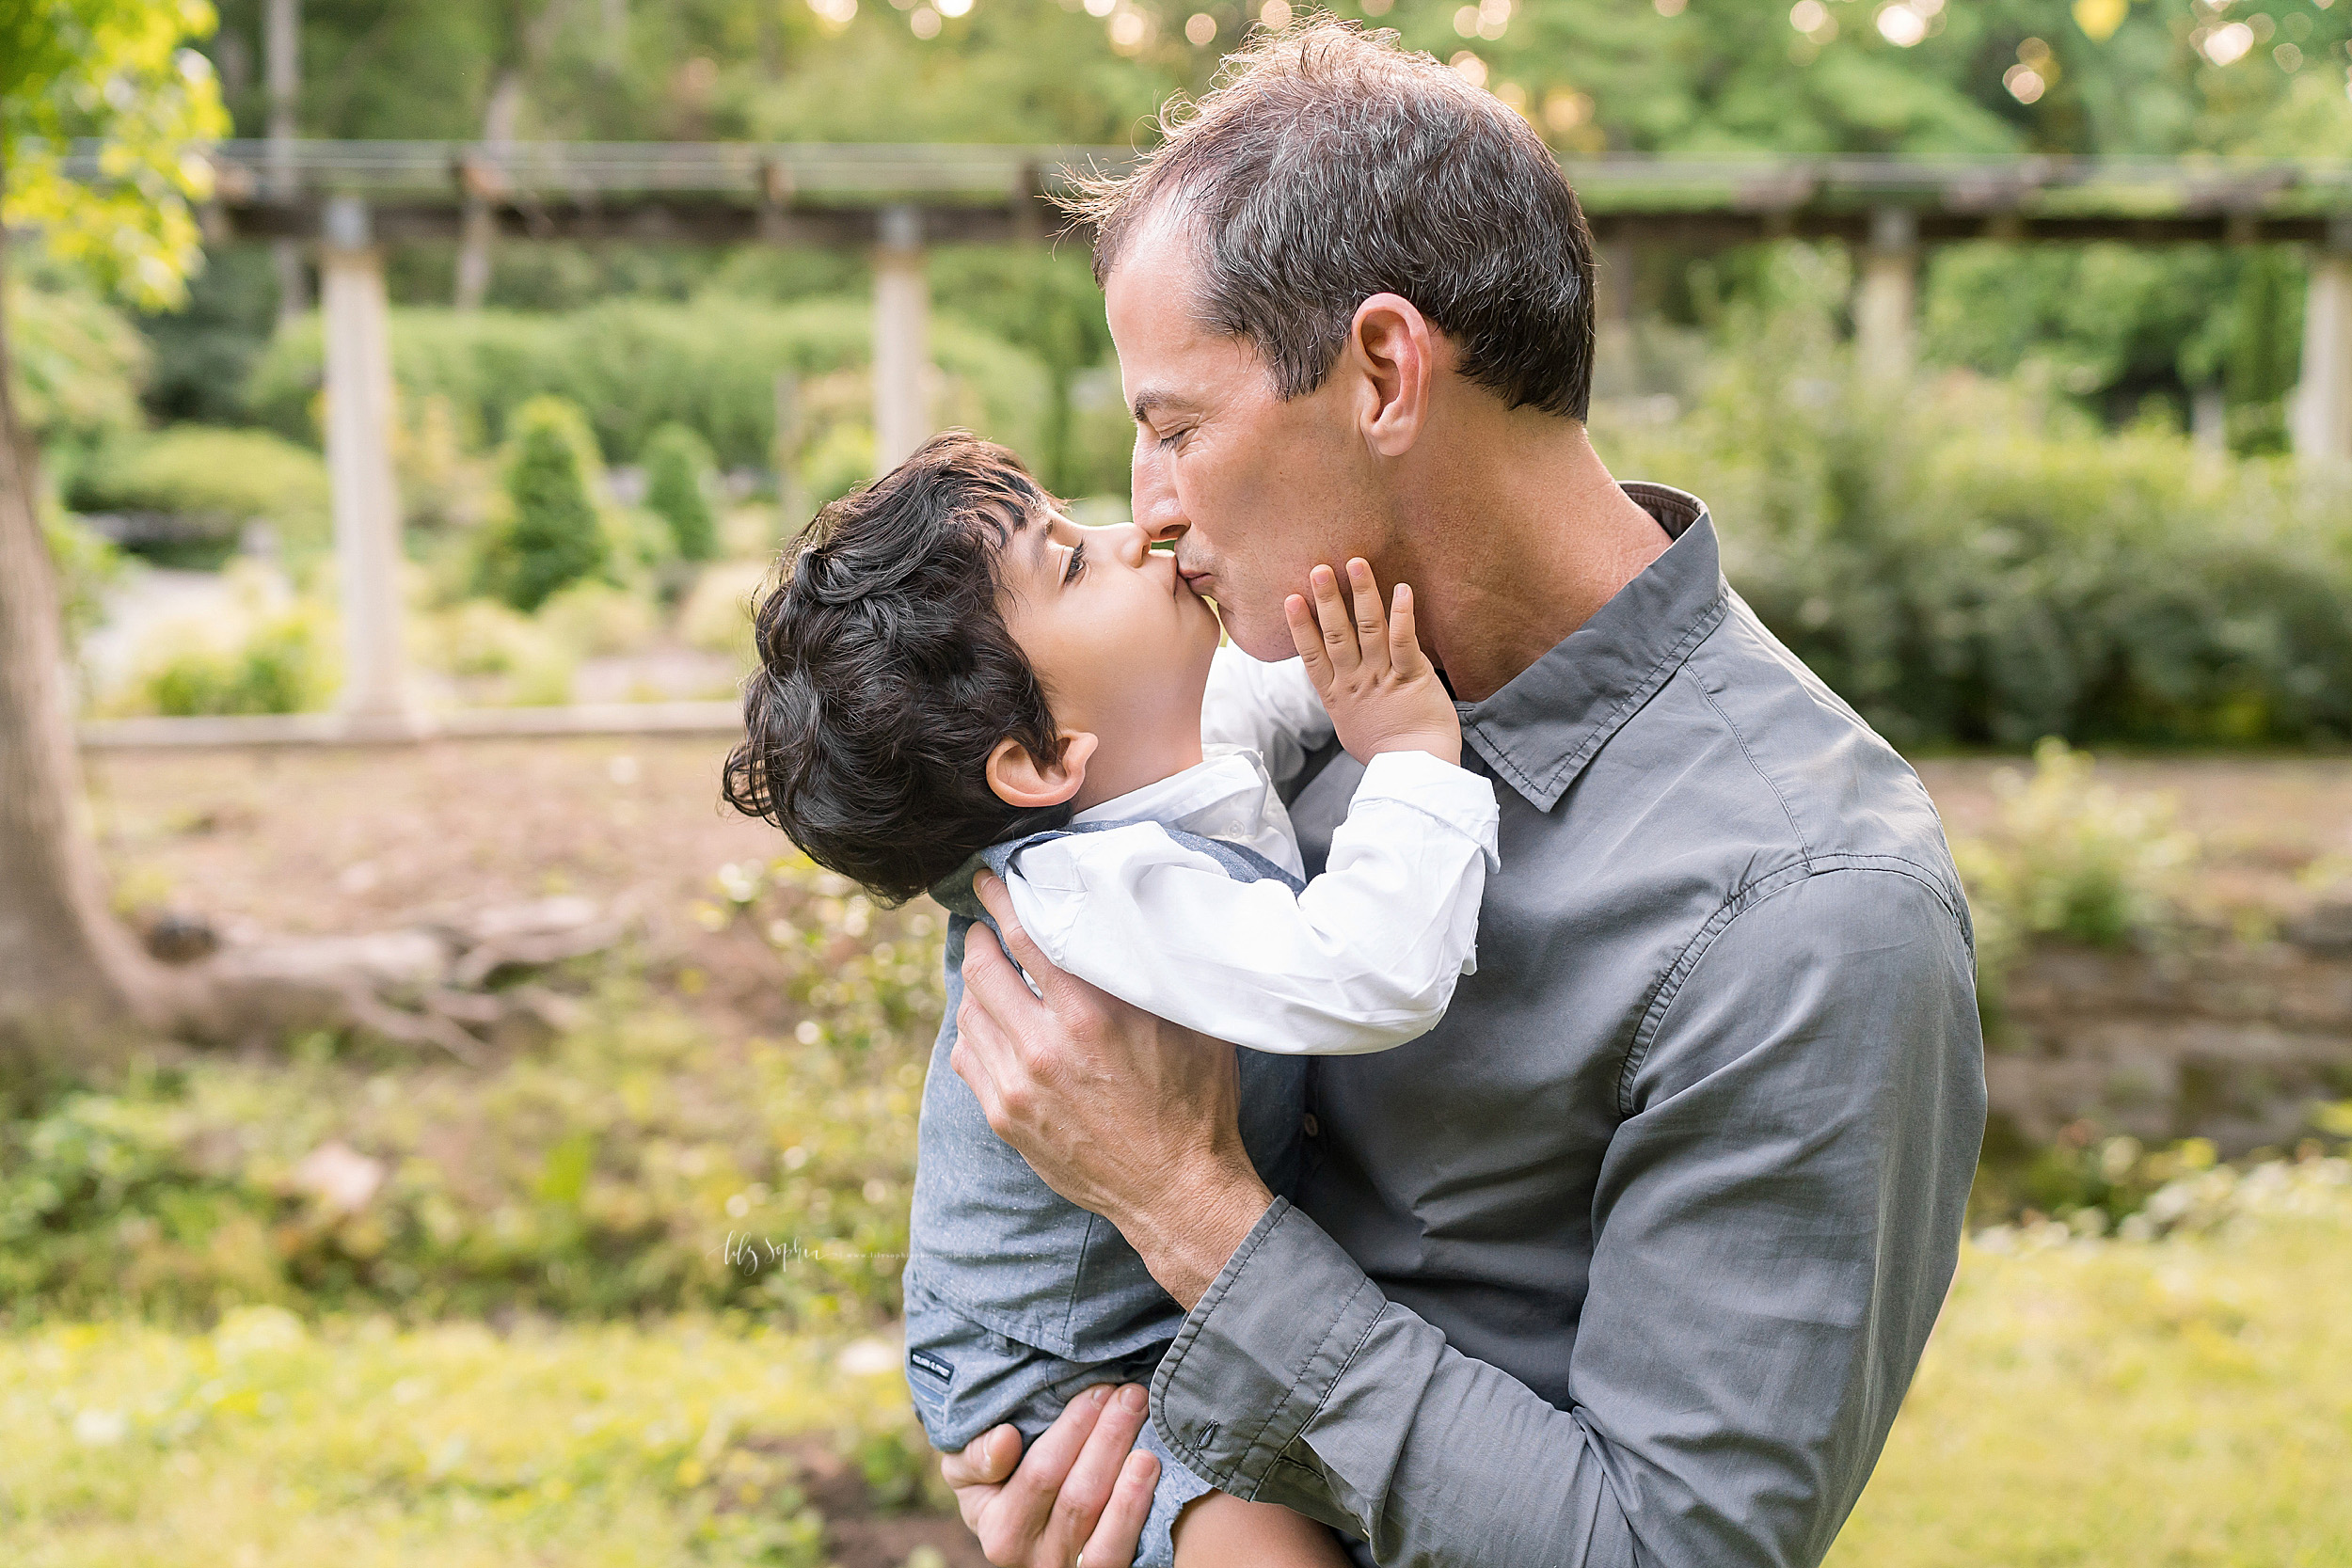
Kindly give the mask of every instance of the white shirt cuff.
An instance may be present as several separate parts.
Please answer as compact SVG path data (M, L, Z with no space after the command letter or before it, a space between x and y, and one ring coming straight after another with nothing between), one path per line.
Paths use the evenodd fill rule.
M1499 810L1492 781L1418 750L1383 752L1373 756L1357 789L1350 813L1374 800L1388 800L1410 807L1470 839L1482 850L1488 871L1499 870Z

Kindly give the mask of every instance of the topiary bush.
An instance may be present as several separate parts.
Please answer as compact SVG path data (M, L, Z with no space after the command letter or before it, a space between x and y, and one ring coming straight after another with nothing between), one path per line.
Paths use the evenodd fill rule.
M643 458L646 476L645 507L667 524L676 557L686 562L713 560L720 553L716 517L708 498L715 473L709 447L691 430L675 422L660 427L649 439Z
M612 563L611 541L590 488L601 467L593 435L577 407L561 399L541 396L517 407L501 477L502 507L485 531L479 560L478 587L525 613L534 611L559 590L607 570Z

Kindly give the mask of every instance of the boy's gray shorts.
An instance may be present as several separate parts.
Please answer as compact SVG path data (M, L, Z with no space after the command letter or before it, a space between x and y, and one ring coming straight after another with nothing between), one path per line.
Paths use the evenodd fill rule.
M909 1386L931 1444L945 1453L958 1450L987 1431L1009 1421L1022 1431L1025 1444L1038 1438L1073 1398L1099 1383L1148 1385L1168 1345L1162 1342L1116 1360L1090 1364L1067 1360L991 1331L912 1285L906 1291L907 1372ZM1135 1447L1158 1458L1161 1470L1135 1560L1136 1568L1173 1568L1172 1528L1183 1507L1214 1488L1171 1456L1148 1419Z

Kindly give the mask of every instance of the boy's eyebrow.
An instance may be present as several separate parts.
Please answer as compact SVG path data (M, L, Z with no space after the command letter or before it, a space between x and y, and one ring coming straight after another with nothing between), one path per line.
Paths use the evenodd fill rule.
M1042 575L1048 571L1048 553L1052 539L1052 518L1050 515L1040 525L1031 530L1025 519L1020 531L1028 537L1023 550L1032 570Z

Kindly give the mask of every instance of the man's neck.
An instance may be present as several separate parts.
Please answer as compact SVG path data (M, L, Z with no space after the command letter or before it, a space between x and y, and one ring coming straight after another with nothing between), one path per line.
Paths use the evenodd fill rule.
M1413 547L1395 574L1413 584L1421 639L1459 699L1476 702L1493 694L1576 630L1672 543L1657 520L1624 493L1590 447L1581 424L1520 410L1489 420L1416 476L1416 493L1405 498L1411 515L1400 532Z

